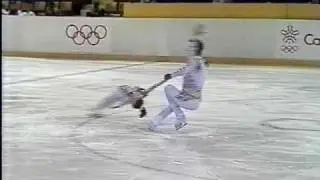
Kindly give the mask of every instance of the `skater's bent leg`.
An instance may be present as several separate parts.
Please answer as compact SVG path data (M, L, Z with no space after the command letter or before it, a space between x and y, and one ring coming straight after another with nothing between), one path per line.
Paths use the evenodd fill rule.
M172 110L175 114L176 118L177 121L181 122L185 122L186 120L185 114L184 113L180 106L174 102L170 103L170 106Z
M151 124L151 126L156 127L154 126L160 125L162 121L166 119L172 112L172 110L170 106L168 106L165 108L156 116L154 117L156 118L152 119Z
M170 106L168 106L162 110L158 115L159 116L163 119L167 118L167 116L169 116L172 112L172 110Z
M118 101L116 100L118 99L114 98L106 97L108 98L104 98L100 103L99 101L98 105L95 105L97 106L93 108L93 110L98 111L106 108L112 104L113 104Z
M180 94L180 92L175 86L171 85L167 85L164 90L165 90L165 92L167 99L169 103L173 101L175 97L176 96Z
M198 109L200 104L200 100L194 99L186 100L182 100L178 98L180 97L176 97L175 102L176 100L176 102L181 108L189 110L194 110Z
M170 105L172 109L176 116L176 122L174 126L175 126L176 130L178 130L187 125L186 118L186 117L184 113L179 105L173 102L171 105Z
M184 122L185 122L185 118L186 120L184 113L179 105L177 100L176 97L177 96L181 93L180 92L177 88L172 85L167 85L165 88L166 97L167 97L169 103L172 110L175 114L176 115L177 121Z
M173 112L171 107L170 105L168 106L161 111L151 122L151 123L155 125L155 126L161 124L159 123L168 117L166 116L168 116ZM168 98L168 96L172 96L173 94L172 90L176 89L177 90L174 86L170 85L167 85L165 88L165 92L169 103L173 97L171 98ZM178 91L174 94L179 94L179 91ZM168 95L168 92L172 92L170 93ZM170 101L169 100L170 99Z
M99 102L97 106L92 109L94 111L100 111L106 108L111 108L116 105L123 105L118 103L122 103L125 102L126 99L125 98L122 94L117 93L113 93L115 94L110 95Z

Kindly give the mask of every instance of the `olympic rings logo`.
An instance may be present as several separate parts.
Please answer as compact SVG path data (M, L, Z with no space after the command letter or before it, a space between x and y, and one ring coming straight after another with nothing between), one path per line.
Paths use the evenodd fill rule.
M294 53L298 51L300 46L296 45L297 41L297 38L299 35L300 34L298 30L295 29L292 25L288 25L288 26L280 31L281 35L283 36L282 40L283 40L284 45L280 46L280 50L285 53Z
M298 51L299 49L300 48L296 45L288 45L286 46L284 45L280 47L281 51L283 51L285 53L293 53Z
M107 35L107 27L104 25L98 25L93 28L92 26L85 24L87 25L82 25L79 29L77 25L72 24L69 24L66 28L65 32L67 37L73 41L75 45L82 45L86 42L91 45L94 46L99 44L100 40L104 39Z

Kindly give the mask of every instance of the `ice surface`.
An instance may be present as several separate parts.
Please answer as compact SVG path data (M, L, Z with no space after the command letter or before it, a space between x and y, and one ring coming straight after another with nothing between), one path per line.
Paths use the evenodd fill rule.
M106 109L107 117L90 121L86 117L87 111L116 86L126 84L147 87L160 80L163 74L179 68L179 64L154 63L130 67L125 65L137 63L122 62L52 61L15 58L3 58L3 154L3 179L9 180L181 180L221 179L221 180L320 180L320 70L256 68L221 66L212 66L208 71L207 82L203 94L204 100L199 110L188 114L189 125L177 132L173 130L161 133L149 132L146 124L166 103L163 93L163 86L153 92L146 100L149 113L147 118L139 120L137 111L127 108L111 111ZM180 86L180 78L171 81L170 83Z

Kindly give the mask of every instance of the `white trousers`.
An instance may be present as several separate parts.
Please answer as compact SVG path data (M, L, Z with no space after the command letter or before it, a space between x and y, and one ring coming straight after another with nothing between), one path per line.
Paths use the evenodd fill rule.
M174 86L172 85L167 85L165 88L165 94L168 101L169 105L160 112L152 121L153 125L158 125L160 124L162 120L166 119L172 112L174 113L178 122L186 122L186 118L184 113L182 109L193 110L199 109L198 108L200 104L200 99L198 99L179 90Z
M113 108L120 107L125 105L130 104L130 100L128 96L122 92L118 87L113 93L106 97L94 108L91 110L97 111L104 110L102 109L109 108Z
M96 107L91 110L95 111L99 111L105 108L118 108L127 105L131 104L131 105L135 103L138 99L142 99L144 97L143 93L142 88L138 87L137 86L133 87L126 85L122 85L124 86L118 86L116 90L111 94L102 100Z

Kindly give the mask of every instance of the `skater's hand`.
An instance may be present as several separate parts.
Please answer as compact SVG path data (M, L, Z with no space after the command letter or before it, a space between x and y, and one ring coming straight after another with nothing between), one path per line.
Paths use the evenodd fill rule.
M164 80L168 80L172 78L172 75L170 74L165 74L164 76Z
M140 111L140 116L138 117L142 118L146 116L147 112L145 108L142 108Z
M132 106L134 107L132 108L139 109L143 106L144 102L143 99L138 99Z

